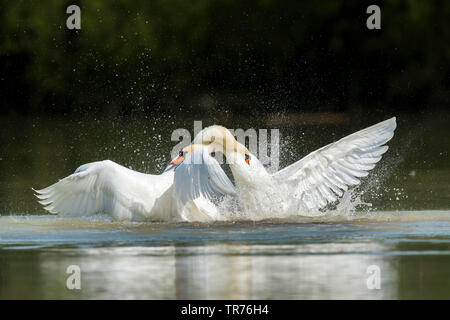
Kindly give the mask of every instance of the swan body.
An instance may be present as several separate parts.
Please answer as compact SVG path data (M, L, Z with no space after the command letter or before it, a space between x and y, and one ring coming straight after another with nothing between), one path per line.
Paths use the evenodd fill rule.
M51 213L67 216L88 216L102 212L110 214L115 220L145 221L211 221L220 219L217 209L209 199L215 195L219 196L236 194L234 187L225 174L214 167L214 160L210 155L210 148L200 144L188 146L184 150L186 160L166 170L160 175L145 174L131 170L109 160L94 162L82 165L74 173L46 188L35 191L40 204L44 205L44 209ZM198 166L193 164L197 161L206 161L209 166ZM174 176L178 177L178 184L174 184ZM207 183L211 179L215 179L213 183ZM194 187L189 187L192 182Z
M311 153L302 159L277 172L269 174L256 156L249 153L248 149L237 141L227 129L216 125L203 129L194 139L193 144L183 149L178 158L171 162L171 168L158 175L140 173L126 168L109 160L90 163L81 166L71 175L44 189L35 191L41 203L47 211L64 215L86 216L101 212L109 213L115 220L190 221L210 221L226 219L215 204L225 196L237 198L246 218L255 220L272 217L274 212L279 216L297 214L304 212L317 213L328 204L336 201L352 186L359 184L361 178L365 177L381 158L388 148L385 144L392 138L396 127L396 118L391 118L343 138ZM223 153L231 169L236 186L230 181L218 162L210 155L216 152Z
M387 142L393 137L396 126L396 118L394 117L342 138L315 151L298 161L272 174L268 173L256 157L250 154L250 166L244 162L244 152L233 152L235 159L230 165L239 195L239 201L246 217L253 219L257 219L273 217L273 212L277 212L277 216L290 215L306 212L310 215L322 214L319 210L336 201L351 187L360 184L360 179L367 176L388 149ZM210 148L216 152L222 148L224 155L229 156L231 152L226 152L225 146L238 146L242 151L242 147L225 127L213 126L203 129L194 140L194 143L204 141L211 141L215 146Z

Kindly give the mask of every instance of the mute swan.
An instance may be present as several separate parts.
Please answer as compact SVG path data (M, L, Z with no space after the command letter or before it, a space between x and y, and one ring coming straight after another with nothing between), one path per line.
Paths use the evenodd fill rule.
M40 201L50 213L59 213L71 215L89 215L103 211L108 213L118 220L162 220L169 221L188 220L210 221L221 218L216 208L209 200L222 195L236 195L236 190L218 163L210 154L214 152L223 152L230 166L238 191L240 203L250 219L269 218L273 212L288 214L297 214L305 210L317 210L336 200L351 186L361 182L358 178L366 176L389 148L385 145L393 136L396 125L395 117L350 135L313 152L302 159L275 173L269 174L257 158L253 155L224 127L214 126L203 129L194 139L193 144L183 149L180 154L161 175L150 175L133 171L108 160L86 164L78 168L75 173L42 190L35 190Z
M180 157L171 162L164 172L159 175L145 174L131 170L109 160L94 162L82 165L72 174L62 179L49 187L39 190L34 190L40 204L44 205L44 209L51 213L69 216L88 216L96 213L103 212L110 214L115 220L133 220L137 221L146 220L167 221L192 220L206 221L213 220L216 209L208 199L200 197L186 197L189 193L173 187L174 175L174 168L178 169L177 174L196 172L194 169L199 167L188 168L197 156L190 158L194 150L201 151L196 153L209 167L215 169L211 162L212 157L208 154L216 149L202 148L201 143L194 146L188 146L180 152ZM204 192L209 199L214 193L212 186L218 189L216 195L229 194L234 194L234 188L225 174L207 169L198 171L197 181L196 188ZM208 184L207 180L216 177L220 179L213 184ZM183 189L194 190L182 182ZM181 198L177 200L176 196L181 194ZM222 190L220 182L224 183Z
M229 163L238 191L240 203L245 211L245 217L252 219L273 217L274 210L278 216L293 214L304 212L320 214L318 210L335 201L351 186L359 184L361 178L367 176L369 171L374 168L388 148L385 144L393 137L396 126L396 118L394 117L352 134L325 146L311 153L302 159L272 174L268 173L256 157L248 152L246 148L236 141L234 137L226 128L216 125L203 129L194 139L193 143L203 143L208 145L208 152L222 151L227 158L232 154L235 160ZM207 169L197 169L195 174L202 172L212 172L218 175L224 174L220 166L214 165L210 162L203 162L202 166L211 167ZM204 192L202 184L192 184L190 188L198 188L190 193L208 198L208 192ZM187 172L174 179L180 189L183 184L190 182ZM219 169L221 173L213 172ZM203 147L202 152L207 152Z

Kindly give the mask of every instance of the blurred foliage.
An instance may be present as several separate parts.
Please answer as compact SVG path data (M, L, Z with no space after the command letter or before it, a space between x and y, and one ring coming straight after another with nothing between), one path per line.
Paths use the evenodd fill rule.
M31 188L43 188L74 172L77 167L88 162L109 159L134 170L155 174L161 173L171 159L170 152L179 141L171 141L172 134L176 128L187 128L193 136L193 122L183 118L137 119L131 120L126 117L98 119L87 118L75 121L67 121L66 117L37 117L12 116L0 118L0 215L16 213L41 214L45 212L34 196ZM448 209L450 201L450 163L449 158L450 140L442 138L450 135L450 129L448 125L449 113L444 118L441 113L436 115L405 114L398 118L398 127L393 138L389 143L389 150L376 167L358 188L363 200L373 204L372 210L395 210ZM351 120L343 125L278 125L274 128L280 129L280 166L284 167L325 145L380 120L367 117L363 125ZM253 117L240 116L220 123L229 128L268 128L263 120ZM210 118L203 122L203 127L213 124Z
M372 2L323 0L318 2L266 0L235 1L227 0L197 0L105 1L93 0L85 1L27 0L23 1L3 1L0 5L0 52L1 112L8 114L15 112L27 114L86 114L109 115L156 112L179 113L224 109L249 113L256 104L263 112L280 110L321 111L346 111L361 112L370 109L417 111L427 108L446 108L450 100L450 1L401 0L381 2L382 30L367 30L366 25L366 8ZM66 29L66 7L77 3L81 8L81 31Z

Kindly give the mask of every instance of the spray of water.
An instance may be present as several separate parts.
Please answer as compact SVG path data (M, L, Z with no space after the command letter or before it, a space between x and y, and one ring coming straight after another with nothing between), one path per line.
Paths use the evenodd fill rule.
M345 191L343 195L334 202L321 209L311 209L306 205L302 195L298 194L296 187L288 185L276 180L266 171L261 169L261 165L252 161L254 171L250 174L246 174L249 180L245 181L235 179L238 192L238 199L227 197L218 204L220 220L246 220L289 219L299 217L330 217L350 219L366 215L374 209L371 203L362 197L373 188L380 186L385 177L390 175L397 165L398 161L392 163L385 163L382 170L376 170L375 179L366 178L368 182ZM293 144L290 137L284 137L280 147L283 157L282 162L290 162L296 158L295 151L290 148Z

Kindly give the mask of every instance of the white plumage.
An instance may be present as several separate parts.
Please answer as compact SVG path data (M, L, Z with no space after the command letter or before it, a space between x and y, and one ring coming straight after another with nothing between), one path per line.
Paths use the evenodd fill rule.
M139 220L150 218L155 205L155 201L173 184L173 171L168 171L160 175L143 174L126 168L109 160L85 164L81 166L71 175L44 189L35 190L36 194L44 208L51 213L74 216L86 216L101 212L110 213L116 220Z
M350 186L360 184L360 178L367 176L369 171L374 168L388 148L385 144L393 137L396 126L396 118L394 117L352 134L313 152L302 159L273 174L274 178L281 184L287 184L296 191L296 195L311 209L325 207L327 203L336 201Z
M204 140L213 142L209 146L210 150L223 152L227 158L231 157L235 159L230 165L235 181L241 206L249 218L267 218L289 214L302 214L304 210L318 210L335 201L350 187L360 183L360 179L368 175L368 171L374 168L388 148L385 144L393 137L396 126L396 118L394 117L352 134L313 152L300 160L273 174L269 174L264 167L254 155L249 154L245 147L238 143L226 128L218 126L213 126L203 129L194 140L194 142ZM244 152L250 155L250 165L245 164L243 155ZM237 145L239 152L233 152L233 148L226 150L225 145ZM194 184L191 189L199 186ZM184 182L180 180L179 187ZM209 195L204 193L205 198Z
M224 195L237 196L247 212L251 210L261 217L268 218L275 210L286 211L294 209L298 215L303 208L317 210L338 199L350 186L360 184L360 178L367 176L388 149L385 144L393 137L397 119L392 118L352 134L313 152L302 159L273 174L269 174L256 157L250 154L245 146L238 143L226 128L218 126L206 127L194 140L194 144L186 147L184 160L180 156L181 161L160 175L143 174L126 168L109 160L82 165L71 175L44 189L35 191L41 203L47 211L64 215L86 216L101 212L110 213L116 220L200 220L204 221L217 219L218 215L217 211L210 201ZM230 165L239 193L235 188L218 163L209 153L221 152L229 159L233 159ZM246 158L250 158L250 166L246 162ZM250 214L248 218L258 218Z
M174 186L177 198L183 205L189 201L194 200L201 197L213 200L224 195L236 196L236 191L232 183L229 179L216 160L211 156L207 146L197 145L194 144L190 147L185 160L176 168L174 180Z

